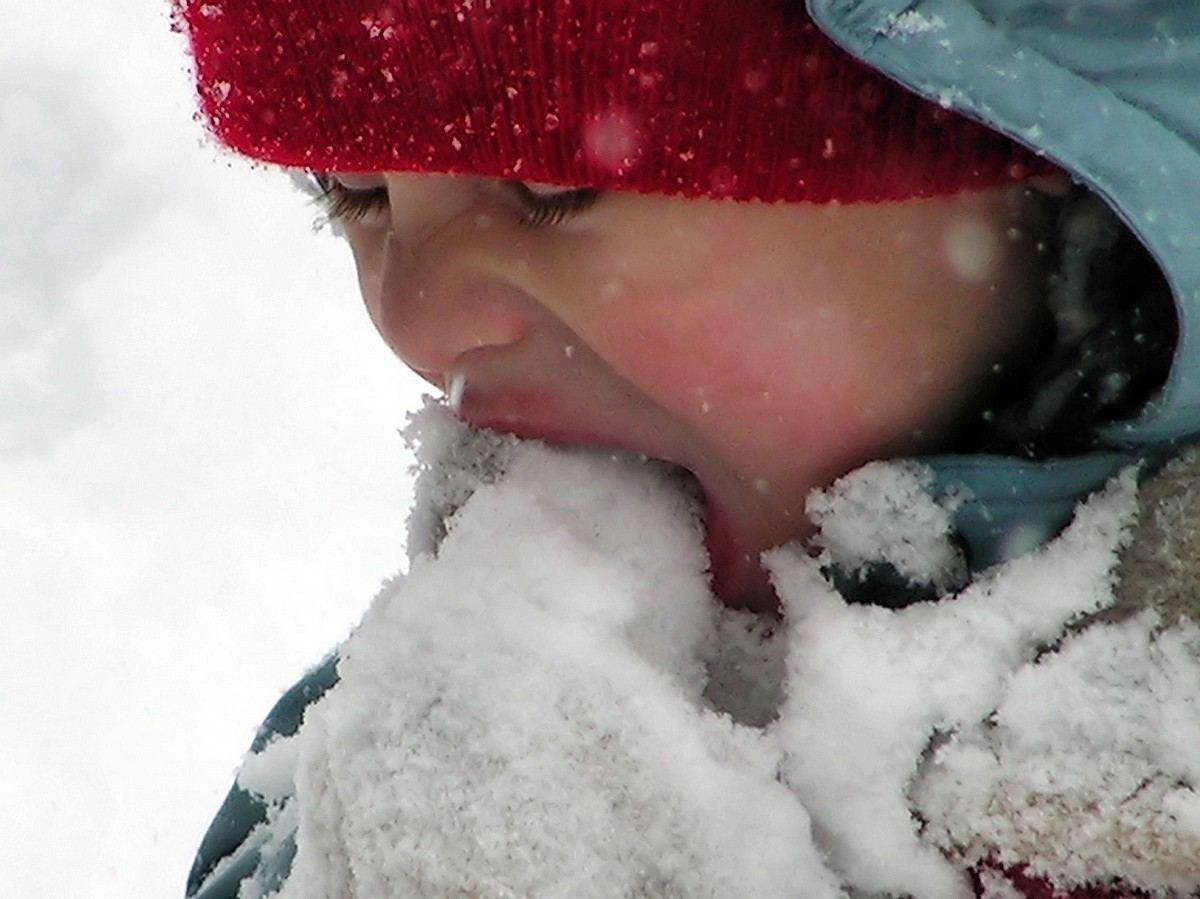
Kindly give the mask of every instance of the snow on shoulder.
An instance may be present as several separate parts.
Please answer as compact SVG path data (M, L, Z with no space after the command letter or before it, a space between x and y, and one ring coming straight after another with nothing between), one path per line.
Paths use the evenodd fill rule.
M340 651L340 682L309 710L299 735L249 761L242 783L270 798L295 793L280 809L298 824L293 875L278 895L286 899L411 895L450 899L668 897L683 899L820 899L872 893L954 899L970 896L966 869L980 862L1020 860L1069 884L1095 874L1117 844L1165 847L1175 860L1200 857L1200 805L1188 784L1200 780L1200 721L1194 701L1198 651L1195 625L1158 628L1149 615L1090 627L1113 598L1114 567L1136 511L1136 480L1127 472L1081 508L1074 523L1046 548L987 572L959 593L897 609L849 604L830 586L828 564L878 560L933 581L957 564L938 542L950 539L948 516L924 494L926 474L911 465L870 466L814 498L811 510L825 528L817 558L795 546L768 555L786 613L782 625L720 610L709 592L697 502L668 467L641 458L565 449L465 429L437 409L421 414L412 430L421 462L410 574L387 588ZM1169 870L1148 852L1143 864L1117 872L1161 896L1196 870ZM1139 784L1150 784L1109 830L1079 826L1078 809L1111 810ZM880 511L911 514L917 529L868 527Z

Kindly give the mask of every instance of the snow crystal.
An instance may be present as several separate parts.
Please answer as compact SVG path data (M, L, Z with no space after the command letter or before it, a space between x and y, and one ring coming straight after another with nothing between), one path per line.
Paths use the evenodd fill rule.
M994 871L986 870L980 874L981 895L979 899L1026 899L1007 877Z
M988 224L978 219L969 218L956 223L946 232L943 248L951 268L963 280L972 284L983 284L991 279L1000 253L1000 235Z
M739 723L761 727L777 718L782 704L787 645L774 621L745 612L724 609L717 619L717 639L706 662L707 682L704 696L711 707L724 711Z
M414 471L418 476L414 492L414 503L409 518L407 547L411 559L433 552L444 537L449 519L480 485L493 482L506 468L518 440L492 432L470 434L451 419L427 412L413 416L404 434L406 441L416 460Z
M606 299L613 299L620 296L624 291L624 284L618 279L613 278L605 282L601 289L602 296Z
M298 761L300 741L294 737L280 737L273 740L260 751L247 754L237 775L237 785L258 797L268 804L277 802L291 795L294 791L293 775Z
M586 127L584 133L584 149L588 159L595 165L602 169L622 174L634 165L641 152L641 138L637 121L633 114L622 110L612 110L596 117Z
M964 561L953 543L953 514L958 500L951 498L935 501L930 492L934 475L927 467L909 463L871 463L842 478L826 490L814 491L807 500L806 513L819 530L812 542L822 550L821 562L851 572L864 570L871 563L887 563L913 584L930 584L942 591L963 580Z
M937 15L927 16L919 11L910 9L898 14L888 15L884 33L889 37L899 36L904 37L926 34L930 32L945 30L946 24L943 18Z

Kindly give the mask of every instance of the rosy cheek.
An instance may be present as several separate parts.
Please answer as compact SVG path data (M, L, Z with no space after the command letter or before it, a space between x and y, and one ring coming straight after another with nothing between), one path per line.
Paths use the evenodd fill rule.
M606 330L607 345L600 350L611 366L637 389L677 420L687 424L707 444L707 449L724 456L746 454L751 430L757 428L765 439L752 455L759 455L776 439L775 430L794 427L793 417L784 415L774 380L776 367L754 347L762 343L744 317L678 296L669 301L678 311L673 314L635 316L635 310L647 306L634 300L624 311L620 333L613 329ZM766 460L738 459L754 468L762 468Z
M754 297L747 297L747 305L731 310L697 301L668 320L648 316L636 326L636 339L623 343L617 338L608 350L609 362L640 390L704 437L714 450L746 472L765 475L793 471L832 477L867 457L898 430L896 416L904 417L887 383L871 376L856 334L846 334L827 321L807 322L800 313L790 323L769 307L764 317L752 314ZM762 296L763 307L773 302Z
M632 322L632 340L615 339L609 349L609 357L618 369L645 392L678 414L708 411L706 405L719 404L725 412L731 402L749 400L770 389L770 372L761 362L752 328L735 314L685 297L667 303L674 311L639 317Z

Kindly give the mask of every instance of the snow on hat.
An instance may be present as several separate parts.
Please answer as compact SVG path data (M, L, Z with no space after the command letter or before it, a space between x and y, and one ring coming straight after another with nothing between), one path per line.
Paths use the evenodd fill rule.
M318 171L413 171L470 173L493 177L684 195L770 201L851 202L901 200L993 186L1051 169L1050 165L1008 139L911 94L846 54L819 32L797 0L174 0L177 24L191 39L202 114L219 141L248 157Z

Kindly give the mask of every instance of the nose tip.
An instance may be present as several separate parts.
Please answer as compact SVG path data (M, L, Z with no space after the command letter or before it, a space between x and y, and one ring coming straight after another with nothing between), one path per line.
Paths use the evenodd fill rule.
M516 288L483 273L455 269L452 249L448 265L443 252L423 253L401 245L399 237L389 234L378 293L367 303L375 326L389 347L404 362L430 380L445 386L465 354L487 348L500 348L519 343L534 326L536 308L532 301Z

